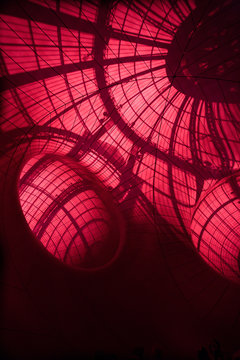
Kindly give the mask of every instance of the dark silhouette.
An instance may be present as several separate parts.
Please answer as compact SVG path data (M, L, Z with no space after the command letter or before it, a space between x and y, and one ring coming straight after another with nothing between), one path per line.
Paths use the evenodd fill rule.
M210 358L207 350L203 345L202 347L198 352L198 360L210 360Z
M209 345L209 350L212 355L214 360L221 360L223 359L223 355L222 353L220 344L218 340L217 339L213 339L215 340Z

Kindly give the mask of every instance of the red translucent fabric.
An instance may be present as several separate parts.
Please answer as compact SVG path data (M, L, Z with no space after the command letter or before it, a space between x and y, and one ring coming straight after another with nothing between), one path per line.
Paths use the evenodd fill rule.
M239 280L240 262L239 250L240 244L240 177L239 173L237 175L223 179L207 191L201 198L194 211L191 225L192 237L193 242L199 252L207 262L223 275L234 280Z
M211 256L198 247L196 238L207 229L205 222L197 219L201 211L205 212L199 204L199 198L211 183L230 175L240 168L239 133L239 41L238 2L205 2L189 0L180 1L151 1L115 2L104 5L94 1L43 1L32 0L5 6L2 11L1 22L2 78L3 82L1 131L4 135L4 152L19 151L24 147L29 157L42 153L67 155L96 175L106 189L110 191L120 210L127 213L131 222L152 222L157 230L168 226L170 237L189 240L194 227L193 242L200 254L220 273L230 278L239 278L239 269L234 265L234 277L229 270L229 257L222 244L222 232L208 229L210 235L204 238L209 252L214 240L219 244L217 256ZM232 232L231 241L234 245L234 260L238 257L239 245ZM212 200L204 203L211 214ZM195 230L194 221L200 222ZM28 222L30 215L24 210ZM94 195L88 194L89 200Z
M24 166L21 172L19 180L19 197L23 212L31 230L36 237L50 253L63 262L70 265L85 268L90 268L102 266L111 261L118 249L120 244L120 232L116 233L116 220L112 206L104 195L104 191L90 174L76 164L63 157L57 157L46 155L31 158Z

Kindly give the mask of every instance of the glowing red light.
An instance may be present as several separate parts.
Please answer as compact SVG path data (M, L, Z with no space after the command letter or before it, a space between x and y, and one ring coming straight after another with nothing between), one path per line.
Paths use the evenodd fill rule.
M51 252L67 263L83 263L87 250L83 240L85 236L91 244L99 244L110 238L111 230L108 207L92 188L76 193L71 200L59 208L55 196L51 201L51 196L61 184L65 196L71 190L70 177L75 178L75 170L59 160L55 160L44 168L35 170L34 158L42 153L66 155L93 173L110 192L120 211L127 211L132 222L149 221L159 229L161 224L168 225L176 238L192 239L201 256L225 277L237 279L237 267L238 231L226 219L221 222L223 228L215 226L226 211L237 217L237 200L231 203L231 190L227 182L204 195L210 185L235 173L240 167L239 136L239 39L238 4L228 1L219 6L214 1L204 10L200 1L164 1L114 2L106 7L97 2L43 1L31 0L4 7L1 16L1 38L3 87L1 131L4 135L3 154L18 153L18 159L31 158L25 165L23 172L36 174L20 186L20 198L25 216L32 230ZM222 192L228 192L229 204L216 209L215 197L222 197ZM68 254L64 255L70 243L70 238L77 238ZM226 251L224 236L231 240ZM77 185L84 179L78 174ZM74 225L72 220L77 218L80 225ZM39 221L46 224L41 231ZM44 216L52 219L46 223ZM48 190L44 195L45 182ZM204 218L207 213L211 220ZM84 236L79 234L82 227Z
M66 264L83 268L92 268L104 266L114 258L122 245L122 240L120 233L124 230L115 228L124 226L118 221L119 217L106 196L103 189L88 171L72 161L65 158L46 155L31 158L22 169L19 181L19 196L22 209L29 226L36 237L51 254Z
M223 179L214 186L209 189L200 199L194 211L191 225L192 239L197 250L210 265L223 275L232 280L239 281L240 261L240 254L240 173Z

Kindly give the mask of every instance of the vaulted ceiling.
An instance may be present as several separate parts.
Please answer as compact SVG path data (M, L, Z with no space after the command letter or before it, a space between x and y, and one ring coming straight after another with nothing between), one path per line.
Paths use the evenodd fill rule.
M236 1L159 0L151 1L97 1L12 0L1 7L1 106L0 159L1 225L3 308L3 344L6 352L19 358L35 354L51 356L70 353L89 354L101 348L124 355L135 345L143 345L148 351L157 344L161 345L167 358L191 359L202 344L207 344L215 337L221 340L228 354L237 347L240 330L240 94L240 56L239 23L240 3Z

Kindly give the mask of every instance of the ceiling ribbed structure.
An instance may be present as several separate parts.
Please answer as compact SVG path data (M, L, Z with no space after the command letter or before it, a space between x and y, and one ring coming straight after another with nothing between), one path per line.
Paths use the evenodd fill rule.
M114 349L127 348L137 340L149 346L158 336L156 322L163 317L162 336L168 358L190 358L195 348L215 335L224 338L224 328L231 328L232 334L239 330L240 238L240 112L239 63L240 58L239 21L240 5L239 1L157 0L89 1L17 0L2 5L0 38L1 56L1 152L0 156L1 226L3 254L11 254L7 267L5 284L17 281L38 308L37 292L29 277L38 279L45 292L52 292L54 282L61 300L60 279L66 277L64 284L72 289L57 306L61 309L73 299L72 309L77 308L77 303L94 302L94 292L109 285L110 278L121 286L101 294L99 301L105 303L106 325L101 336L113 328L116 339L123 325L114 310L115 306L135 323L129 314L142 285L146 292L139 305L153 308L151 316L144 315L146 325L152 328L151 335L131 336L128 344L123 334L120 341L106 340ZM195 331L189 351L167 325L173 322L170 313L176 301L176 321L178 333L184 318L188 319L181 336L188 336L193 318ZM72 339L65 348L89 353L88 341L81 341L87 347L77 348L75 340L75 316L65 314L65 323L72 328ZM129 306L121 305L122 293L130 294ZM94 319L87 323L86 340L94 325ZM234 336L227 342L228 349L234 349ZM47 344L45 348L54 352L58 345ZM92 349L99 349L98 341L93 340ZM60 327L60 336L67 337L65 329ZM38 322L42 332L49 325ZM79 307L76 320L83 316ZM86 292L86 299L80 292L81 286ZM152 306L147 293L154 297ZM11 323L6 315L6 328ZM94 303L94 312L101 313ZM6 345L11 339L4 335ZM48 321L54 329L54 319ZM20 329L25 322L19 319ZM18 280L14 272L21 274ZM171 335L174 343L171 350ZM25 352L19 348L19 355Z

